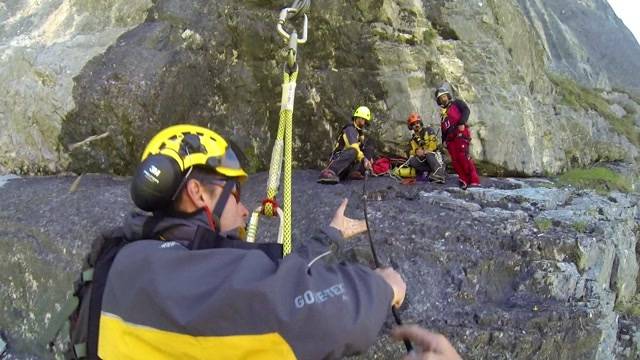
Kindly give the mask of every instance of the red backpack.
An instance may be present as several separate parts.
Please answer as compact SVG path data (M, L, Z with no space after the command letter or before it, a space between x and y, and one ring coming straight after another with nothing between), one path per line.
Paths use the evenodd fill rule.
M381 175L385 174L390 171L390 170L392 166L391 161L392 160L387 157L380 157L372 163L372 171L374 175Z
M372 164L372 171L375 176L385 175L390 172L393 167L397 167L403 165L407 160L406 158L398 157L390 157L382 156L374 161Z

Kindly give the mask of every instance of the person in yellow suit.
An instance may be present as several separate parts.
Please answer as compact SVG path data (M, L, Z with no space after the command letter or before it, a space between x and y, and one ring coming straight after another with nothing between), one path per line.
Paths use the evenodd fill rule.
M410 145L408 165L415 169L417 179L427 179L439 183L445 183L446 179L446 168L442 161L442 157L437 150L438 145L436 136L434 130L430 126L425 128L420 116L417 112L412 112L407 119L407 125L412 134Z

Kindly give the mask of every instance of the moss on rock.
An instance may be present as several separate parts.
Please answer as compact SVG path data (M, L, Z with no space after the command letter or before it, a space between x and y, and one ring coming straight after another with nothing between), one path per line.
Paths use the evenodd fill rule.
M582 168L569 170L560 176L557 180L560 184L571 185L583 189L593 189L601 193L606 193L613 190L625 192L629 192L632 190L630 180L624 176L604 167L595 167L591 168Z

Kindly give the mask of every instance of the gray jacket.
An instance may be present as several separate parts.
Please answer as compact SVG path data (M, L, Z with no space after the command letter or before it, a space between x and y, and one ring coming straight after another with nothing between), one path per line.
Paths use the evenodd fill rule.
M273 358L332 359L364 351L374 342L387 316L393 294L391 287L378 275L366 267L354 264L328 263L322 260L311 262L327 249L327 245L340 240L340 233L331 227L294 249L293 253L282 259L274 259L245 243L242 249L223 246L190 251L189 245L197 229L207 225L202 213L186 218L162 218L144 231L166 240L139 240L125 246L116 257L109 273L103 298L98 351L101 358L120 358L126 356L136 358L166 354L167 358L203 357L197 346L209 348L206 358ZM140 215L131 217L125 226L127 237L133 241L142 238L142 224L146 218Z

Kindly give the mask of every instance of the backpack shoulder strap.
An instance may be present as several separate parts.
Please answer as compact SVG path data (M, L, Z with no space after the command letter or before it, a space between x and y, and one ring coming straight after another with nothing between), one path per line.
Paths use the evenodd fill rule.
M117 254L120 250L128 242L123 238L114 238L114 241L105 249L98 259L94 267L90 302L89 307L88 327L86 348L87 356L91 359L97 358L99 322L102 305L102 299L109 271L114 260Z
M64 303L61 309L53 316L44 338L49 351L53 351L60 331L68 325L70 332L71 343L66 350L65 357L73 359L80 359L88 356L87 329L78 329L82 327L87 327L86 319L92 315L85 313L85 307L88 309L94 301L93 292L101 292L99 288L104 286L96 284L96 279L104 281L107 274L103 275L105 260L110 264L117 253L127 242L122 229L118 228L103 232L92 241L90 250L83 262L82 271L74 283L74 290L72 294ZM88 306L82 304L89 301ZM101 304L101 293L99 298Z

